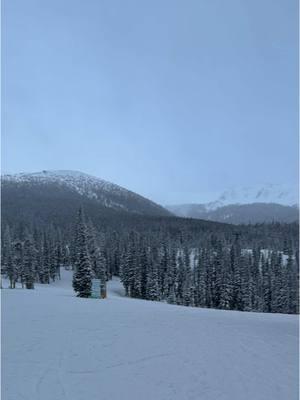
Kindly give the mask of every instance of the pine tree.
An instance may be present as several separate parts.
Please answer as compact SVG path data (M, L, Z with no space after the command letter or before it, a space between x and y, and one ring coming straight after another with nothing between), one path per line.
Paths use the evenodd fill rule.
M63 262L63 258L62 249L61 240L59 237L54 247L54 252L55 274L55 278L60 280L61 278L60 270Z
M44 234L43 242L42 257L42 262L40 274L40 279L41 283L49 284L50 282L50 254L48 241L46 235Z
M243 255L240 258L240 263L239 267L240 271L241 287L240 291L241 297L241 310L246 311L251 311L252 309L251 283L250 268L251 256Z
M287 274L283 271L282 254L280 253L275 253L274 251L271 257L272 283L272 292L271 312L283 313L287 312L288 308L288 285Z
M88 253L87 242L87 236L86 229L83 212L82 208L80 208L78 215L77 229L76 240L76 254L75 271L73 275L73 287L78 297L90 297L91 293L92 280L92 276L91 265Z
M293 314L298 313L298 307L299 301L298 303L299 291L299 280L297 268L296 263L293 257L292 251L290 248L288 251L288 257L286 266L286 270L288 290L288 312Z
M161 251L161 255L159 273L159 280L160 292L163 299L167 299L168 295L167 291L168 291L167 270L168 270L169 260L169 254L168 247L166 241L167 240L164 240Z
M160 300L159 278L158 271L158 267L157 263L153 260L151 260L150 263L149 268L149 272L147 282L147 299L155 301Z
M149 264L147 251L146 247L144 243L142 243L143 248L142 246L141 253L139 259L141 274L141 298L146 299L147 295L147 276L149 268Z
M172 250L170 262L167 269L167 275L166 280L168 284L167 287L167 299L168 303L172 304L176 304L176 289L177 269L177 263L176 250L173 248Z
M233 309L240 310L244 309L243 308L242 295L241 284L242 286L241 275L241 268L240 270L241 262L241 249L239 241L239 235L236 235L234 243L231 248L231 268L233 272L233 298L232 305Z
M127 249L124 249L124 251L121 257L120 270L120 279L124 287L126 296L129 296L129 287L130 281L128 268L127 257Z
M24 255L23 259L24 279L26 289L34 289L34 279L36 258L36 251L33 244L32 238L27 238L24 243Z
M177 262L178 266L177 273L176 281L177 287L177 291L176 295L177 299L177 304L183 304L184 280L185 282L185 267L183 259L181 252L180 252L177 258Z
M15 268L13 260L12 244L9 226L7 226L4 233L3 244L2 268L3 268L6 275L9 280L10 284L10 288L15 288L16 274Z
M103 299L107 297L107 262L100 248L98 248L97 251L97 269L99 276L98 274L100 281L100 297Z
M221 287L220 300L219 307L226 310L230 309L233 300L232 295L233 295L232 290L232 275L230 265L230 259L224 255L225 258L223 263L222 274Z
M201 307L206 307L206 276L207 272L206 255L204 251L199 251L198 262L197 262L195 270L195 274L196 294L195 305Z
M14 242L13 251L13 262L15 274L15 282L19 281L22 285L22 289L24 286L24 282L25 278L24 277L23 256L23 242L19 240L18 240Z
M49 268L50 266L49 271L50 277L53 282L55 281L57 272L57 261L55 247L53 241L49 241L49 253L50 251L49 258L50 263Z
M139 255L137 243L138 241L137 235L133 232L131 232L129 238L129 242L125 259L125 264L124 273L126 270L126 277L128 288L128 292L130 297L141 297L142 281L141 267L139 261Z
M269 259L262 256L261 260L262 272L262 302L263 308L262 306L262 311L267 312L271 312L271 306L272 298L271 293L272 289L271 284L271 273L269 263Z

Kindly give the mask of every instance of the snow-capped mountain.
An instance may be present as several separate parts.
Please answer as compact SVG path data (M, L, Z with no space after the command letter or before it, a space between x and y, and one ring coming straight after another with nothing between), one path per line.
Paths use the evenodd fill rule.
M50 197L61 195L61 200L64 201L64 196L70 197L73 192L73 201L76 195L79 201L88 201L103 207L118 211L122 211L146 215L170 215L170 212L159 205L135 193L117 185L81 172L65 170L56 170L54 171L45 171L33 173L22 173L10 175L8 174L2 176L2 195L5 196L8 191L15 193L19 191L23 196L27 193L28 197L33 196L33 200L42 197L47 201L44 197L46 192Z
M253 223L277 221L284 222L290 222L298 220L298 191L296 186L289 185L268 184L264 185L259 185L252 187L231 188L223 192L213 201L206 203L173 205L165 207L177 216L203 219L221 222L236 223Z
M264 185L248 186L228 189L223 192L216 200L205 204L207 210L211 211L224 206L235 204L269 203L273 203L292 206L298 204L298 191L296 186L289 185L269 184Z

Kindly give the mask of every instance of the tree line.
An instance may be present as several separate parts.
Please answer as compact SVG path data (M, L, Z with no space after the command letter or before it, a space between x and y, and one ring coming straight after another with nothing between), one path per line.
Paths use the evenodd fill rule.
M132 225L121 223L118 230L115 226L97 226L80 211L75 222L64 231L58 226L38 226L32 227L7 224L2 235L2 272L9 280L11 289L15 287L17 282L27 289L33 289L36 282L46 284L60 278L60 267L65 266L74 270L73 287L79 297L90 297L92 278L99 278L102 284L101 289L102 297L106 297L106 282L114 275L120 277L127 296L149 300L163 301L173 304L189 306L247 311L298 313L299 254L297 247L297 233L293 224L259 224L256 235L254 226L249 230L226 227L224 233L217 224L198 231L188 230L185 219L180 226L180 219L172 220L156 225L157 229L147 229L146 223L132 230ZM274 236L267 238L270 231Z
M132 233L129 239L127 248L122 257L120 268L120 276L127 296L150 300L165 301L169 303L188 306L247 311L290 313L298 313L298 284L299 280L298 269L299 262L289 246L284 252L278 251L267 251L258 247L254 249L241 249L238 234L234 239L232 244L228 245L219 241L213 246L207 248L191 249L187 247L174 247L171 243L165 242L159 247L149 245L144 238Z

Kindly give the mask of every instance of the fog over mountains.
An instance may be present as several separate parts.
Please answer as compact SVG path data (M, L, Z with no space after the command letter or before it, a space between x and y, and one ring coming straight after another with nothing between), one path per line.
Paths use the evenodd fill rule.
M254 223L278 221L281 222L292 222L298 220L298 187L290 185L266 184L248 187L233 188L225 191L213 201L207 203L191 204L168 205L166 208L177 216L202 219L239 224L240 223Z

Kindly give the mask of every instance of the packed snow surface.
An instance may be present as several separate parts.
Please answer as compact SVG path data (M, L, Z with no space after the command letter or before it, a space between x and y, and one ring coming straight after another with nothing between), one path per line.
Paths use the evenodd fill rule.
M71 272L63 271L63 280L47 286L37 285L35 290L2 289L2 400L86 400L90 399L113 400L272 400L297 400L298 394L298 317L291 315L248 313L190 308L134 299L124 298L122 288L117 280L110 282L108 300L75 298L71 286Z

